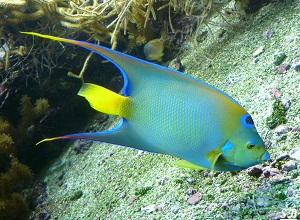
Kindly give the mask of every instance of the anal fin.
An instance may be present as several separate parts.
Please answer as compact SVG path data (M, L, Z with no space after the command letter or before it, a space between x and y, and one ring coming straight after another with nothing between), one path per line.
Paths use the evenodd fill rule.
M197 170L208 170L208 168L201 166L185 160L180 160L176 161L173 161L172 163L180 167L192 169Z

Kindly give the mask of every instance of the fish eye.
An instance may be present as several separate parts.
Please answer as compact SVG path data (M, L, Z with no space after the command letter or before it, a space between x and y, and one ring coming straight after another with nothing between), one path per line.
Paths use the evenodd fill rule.
M253 149L255 147L256 143L253 141L249 141L251 142L248 142L246 146L247 146L248 149Z

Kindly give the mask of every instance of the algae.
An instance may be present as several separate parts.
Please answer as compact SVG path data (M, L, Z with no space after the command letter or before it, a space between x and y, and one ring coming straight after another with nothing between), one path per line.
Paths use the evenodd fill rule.
M287 113L283 105L281 100L277 99L273 104L273 109L272 113L268 118L267 116L266 122L267 126L271 129L272 129L278 126L278 125L286 123L286 117Z

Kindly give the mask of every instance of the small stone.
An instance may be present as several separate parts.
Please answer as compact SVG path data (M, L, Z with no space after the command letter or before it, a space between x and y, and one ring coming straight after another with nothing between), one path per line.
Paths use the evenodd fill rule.
M38 218L38 219L45 220L49 220L51 217L52 216L48 213L44 211L44 212L39 213Z
M290 158L297 160L300 160L300 147L296 148L295 148L291 150L289 154Z
M299 132L300 131L300 127L298 126L294 127L292 129L293 132Z
M179 209L178 206L174 206L172 207L171 207L170 211L175 214L178 213Z
M284 100L286 101L282 101L282 105L283 105L285 111L286 111L290 108L291 104L291 101L289 100Z
M289 187L287 191L287 195L290 197L294 195L294 189L290 187Z
M235 205L232 209L233 212L238 213L239 213L241 206L242 205L239 204Z
M163 185L165 185L167 183L168 179L168 177L163 177L158 180L158 184Z
M287 133L293 129L289 126L285 125L280 125L278 126L274 129L274 132L277 134L283 134Z
M290 69L291 65L289 64L285 64L277 66L274 68L274 70L275 72L280 73L286 73L287 70Z
M280 65L284 60L287 56L285 53L286 52L279 51L281 52L276 52L274 55L274 59L273 63L276 65Z
M178 58L174 58L176 59L171 60L168 66L173 69L180 71L184 71L182 70L184 69L180 59Z
M187 178L187 182L190 184L195 184L195 179L191 178Z
M267 30L265 34L265 38L268 39L269 39L273 36L274 32L273 30Z
M164 205L159 205L157 206L156 207L156 211L162 211L164 207L162 206Z
M275 159L270 165L270 167L274 167L276 164L276 163L289 157L289 154L285 152L283 153L278 156L277 155L277 159L276 157Z
M142 211L149 213L151 213L155 211L156 211L156 205L152 204L145 207L142 207L141 210Z
M257 57L259 55L263 52L264 48L263 46L259 46L253 54L253 57Z
M131 205L134 201L138 199L138 196L134 196L130 198L129 201L129 205Z
M264 198L259 197L256 202L257 205L261 207L265 207L268 206L268 201Z
M269 220L280 219L284 218L284 216L282 212L274 212L276 213L272 213L267 216L267 219Z
M275 88L271 90L271 93L273 97L277 99L281 97L283 94L279 89Z
M186 192L186 194L190 196L196 193L196 190L194 188L190 187Z
M142 155L144 152L145 151L139 150L138 149L137 157L143 156Z
M276 175L280 175L280 171L276 168L267 167L263 168L263 172L262 175L264 178L268 178Z
M263 172L263 167L259 165L255 165L255 166L250 167L247 169L247 173L251 176L259 177Z
M122 192L119 197L121 198L125 198L126 197L126 193L124 192Z
M296 161L292 160L291 160L287 162L283 165L282 170L283 168L283 170L288 172L289 171L296 169L297 169L297 165Z
M192 204L193 205L197 203L201 200L202 196L203 195L199 192L196 193L187 200L188 205L189 204Z
M114 155L115 152L112 151L108 153L108 155L110 158L113 154Z
M292 68L296 69L294 70L298 72L300 71L300 57L295 58L292 62Z

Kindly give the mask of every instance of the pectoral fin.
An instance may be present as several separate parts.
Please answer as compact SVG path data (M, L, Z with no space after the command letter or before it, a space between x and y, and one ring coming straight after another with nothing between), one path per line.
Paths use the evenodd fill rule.
M179 160L177 161L173 161L172 163L180 167L192 169L199 170L208 170L208 168L204 167L198 165L185 160Z
M208 158L211 163L211 167L210 169L214 170L215 165L216 163L220 157L221 155L222 157L222 151L220 150L215 149L213 150L208 154Z
M130 100L130 98L125 96L120 95L112 91L100 86L94 84L88 83L84 83L78 93L79 96L82 96L86 98L89 103L90 103L91 107L100 112L108 114L118 115L124 117L128 116L128 108Z

